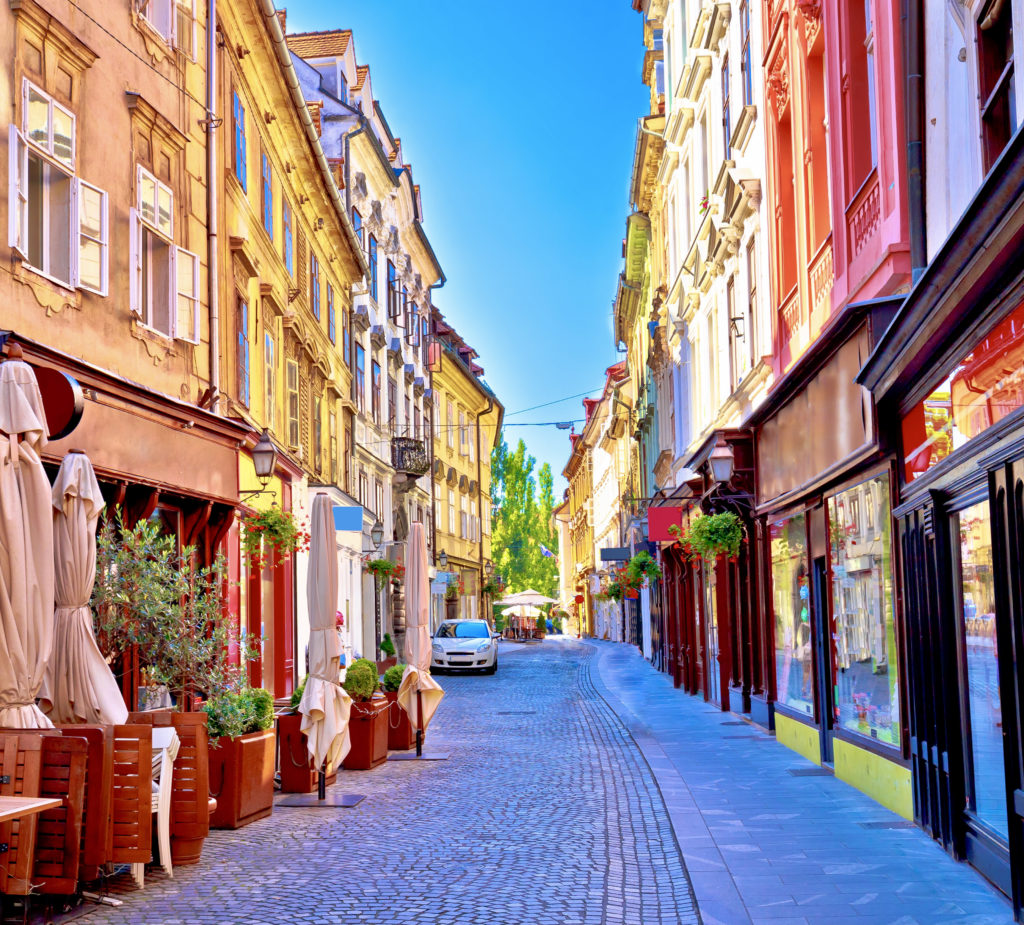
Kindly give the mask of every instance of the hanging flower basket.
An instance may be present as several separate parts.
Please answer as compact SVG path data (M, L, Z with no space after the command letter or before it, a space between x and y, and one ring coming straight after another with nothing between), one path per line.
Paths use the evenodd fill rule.
M268 509L247 515L242 520L242 547L251 568L257 570L279 563L296 551L309 551L310 534L298 522L292 512L282 510L275 505Z
M630 579L630 583L635 589L645 584L650 580L658 580L662 574L661 569L657 562L646 550L642 550L632 557L626 567L626 571Z
M625 588L625 596L627 599L634 600L638 599L639 593L638 589L631 587Z
M452 582L447 585L444 597L445 600L451 602L457 601L462 594L464 594L464 582L460 580L457 582Z
M364 571L372 573L377 589L383 589L397 567L397 563L384 558L364 559Z
M495 578L489 578L481 585L481 593L490 597L494 597L502 593L503 587L500 581Z
M744 537L744 530L742 522L738 516L730 511L717 514L703 515L694 519L685 537L685 544L692 556L712 563L721 556L725 556L732 560L737 559Z

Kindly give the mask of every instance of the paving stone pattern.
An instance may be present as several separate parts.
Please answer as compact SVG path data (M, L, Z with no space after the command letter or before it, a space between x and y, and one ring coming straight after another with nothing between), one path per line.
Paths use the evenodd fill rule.
M442 677L447 694L427 738L430 749L450 752L447 762L390 762L371 772L342 772L337 788L367 795L356 809L276 809L272 816L235 832L211 832L200 866L176 869L173 880L151 867L141 892L122 874L112 889L125 905L95 910L88 921L113 925L208 925L227 923L254 925L367 925L379 923L446 925L681 925L700 922L668 813L651 771L624 725L596 690L591 675L595 650L581 643L548 641L537 646L503 644L498 675Z
M955 861L915 825L906 822L854 788L819 769L752 724L736 727L737 717L673 688L670 679L647 664L632 646L592 642L600 656L594 682L638 743L655 775L669 812L704 925L1013 925L1012 909L1007 899L965 863Z

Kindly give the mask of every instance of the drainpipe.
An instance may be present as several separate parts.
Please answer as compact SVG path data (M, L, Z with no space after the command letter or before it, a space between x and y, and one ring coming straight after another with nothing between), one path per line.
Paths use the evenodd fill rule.
M480 421L482 417L490 413L494 407L493 398L488 397L487 407L476 415L476 443L477 493L479 519L482 524L482 464L480 440ZM481 529L479 536L479 571L481 587L484 580L484 559L482 533ZM483 596L481 592L479 600L483 601Z
M434 435L439 422L432 416L432 426L430 432L430 446L429 455L431 466L431 495L430 500L431 512L431 557L436 568L437 547L436 542L436 508L434 496L434 480L433 469L435 457ZM428 306L430 310L428 337L436 341L436 326L434 318L433 290L443 288L447 281L445 275L441 272L439 282L428 286ZM431 394L434 395L433 370L426 369ZM429 355L429 342L428 344L428 357Z
M927 264L925 181L925 122L924 77L925 59L924 36L924 13L922 0L903 0L901 17L903 34L906 102L907 164L910 251L912 270L912 280L916 282Z
M217 90L216 69L217 50L216 31L216 0L209 0L207 31L207 97L206 101L207 205L208 283L208 299L210 319L209 364L210 410L215 414L219 412L220 353L219 273L218 268L218 183L216 142L218 137L216 133Z

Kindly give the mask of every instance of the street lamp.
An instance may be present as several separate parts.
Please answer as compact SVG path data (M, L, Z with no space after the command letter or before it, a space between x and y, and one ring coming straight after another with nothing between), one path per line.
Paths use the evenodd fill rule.
M734 470L734 453L732 448L726 441L723 434L719 434L715 447L709 456L708 461L714 481L721 485L725 485L731 480Z
M438 565L441 571L447 571L448 567L448 556L446 551L442 550L438 557Z
M266 429L264 429L263 433L251 452L255 473L261 485L260 489L241 492L239 497L243 498L261 494L265 492L276 467L278 452Z
M375 658L379 658L382 635L382 626L380 592L380 586L375 574L374 577L375 603L375 633L376 653ZM379 548L383 540L384 527L378 516L371 528L370 537L375 550Z

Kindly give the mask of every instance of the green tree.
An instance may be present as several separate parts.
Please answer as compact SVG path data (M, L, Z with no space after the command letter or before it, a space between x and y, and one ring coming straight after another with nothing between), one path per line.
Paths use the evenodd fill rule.
M557 566L554 559L543 556L541 545L555 553L558 539L551 527L551 512L554 506L553 478L550 466L545 463L535 476L536 459L529 453L522 439L511 452L502 434L492 454L492 556L497 572L504 577L509 592L531 588L553 597L557 589Z

